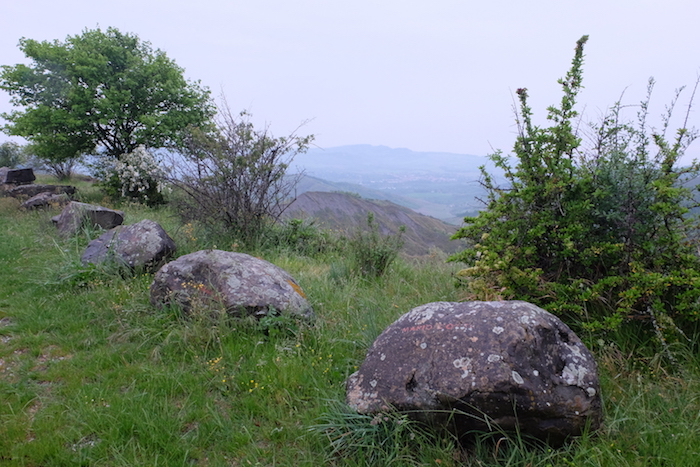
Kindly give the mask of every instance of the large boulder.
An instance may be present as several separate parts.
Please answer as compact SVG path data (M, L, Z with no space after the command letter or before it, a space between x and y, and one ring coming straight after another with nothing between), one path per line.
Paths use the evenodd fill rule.
M268 314L273 311L287 313L306 318L313 318L313 311L304 293L293 277L284 270L266 261L241 253L216 250L202 250L181 257L163 266L156 274L150 289L151 303L155 306L176 304L182 308L185 313L190 313L194 307L223 307L231 314L236 316L253 315L260 317Z
M462 439L473 430L487 431L496 426L503 430L517 430L558 446L569 436L580 435L586 427L596 430L602 422L602 410L596 362L579 338L560 320L543 309L523 301L431 303L413 309L388 327L375 341L358 371L350 376L346 384L348 404L360 413L370 414L396 409L434 425L449 427Z
M137 269L149 269L158 267L176 251L176 244L159 224L151 220L146 219L132 225L124 226L118 226L106 232L89 243L81 259L83 265L113 262Z
M76 192L76 187L68 185L59 185L37 184L29 184L27 185L21 185L13 187L7 190L8 195L16 198L23 199L31 198L42 193L57 194L64 194L70 196L74 195Z
M32 183L36 178L32 168L14 169L3 167L0 170L0 185L20 185Z
M84 226L86 226L108 230L122 224L124 219L124 213L121 211L114 210L99 206L72 201L63 210L60 215L53 218L52 219L60 233L65 236L70 236L75 234Z

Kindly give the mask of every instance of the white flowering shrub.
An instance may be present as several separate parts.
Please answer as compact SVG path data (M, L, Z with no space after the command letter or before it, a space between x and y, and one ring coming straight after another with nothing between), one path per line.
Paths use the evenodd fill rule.
M134 193L145 196L154 189L158 193L163 193L165 187L162 181L164 174L161 168L151 152L148 151L143 145L139 145L133 152L123 155L121 160L116 161L115 167L115 171L120 180L122 187L122 196L126 197Z
M125 198L138 201L148 205L155 205L164 203L163 194L167 188L163 182L164 178L164 173L154 155L140 144L133 152L122 155L119 160L112 161L101 168L102 176L102 186L109 196Z

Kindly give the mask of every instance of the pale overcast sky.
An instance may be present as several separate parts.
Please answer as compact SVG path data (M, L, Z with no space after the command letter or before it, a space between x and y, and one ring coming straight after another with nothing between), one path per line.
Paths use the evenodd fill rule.
M151 42L184 68L187 79L200 81L218 95L222 89L232 110L249 109L257 123L269 123L273 134L284 135L305 120L311 120L300 132L315 134L320 148L362 143L417 150L487 155L493 147L510 151L515 133L512 108L516 88L528 87L536 122L545 123L545 107L561 100L557 81L569 68L576 40L586 33L591 36L585 52L584 89L578 100L587 120L594 120L626 90L626 103L637 103L644 95L649 76L658 82L651 112L657 118L680 85L687 85L684 106L700 69L700 4L695 0L480 0L361 0L343 1L321 0L29 0L17 1L3 0L0 16L0 64L12 65L26 60L16 45L21 37L43 40L64 39L88 29L114 27ZM0 112L10 111L9 97L0 91ZM700 128L700 111L691 114L691 123ZM696 142L690 154L700 157L700 142ZM679 108L678 121L686 110Z

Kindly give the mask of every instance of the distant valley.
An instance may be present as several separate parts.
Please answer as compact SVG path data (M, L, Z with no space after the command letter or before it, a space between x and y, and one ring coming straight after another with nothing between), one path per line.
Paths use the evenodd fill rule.
M289 172L305 171L305 176L298 187L298 193L310 191L343 192L357 193L364 198L386 200L455 225L460 225L464 216L474 214L484 206L479 200L484 198L485 192L479 183L480 175L479 167L484 164L491 174L496 171L488 158L480 156L430 152L417 152L402 148L394 149L383 146L352 145L324 149L314 148L296 158Z

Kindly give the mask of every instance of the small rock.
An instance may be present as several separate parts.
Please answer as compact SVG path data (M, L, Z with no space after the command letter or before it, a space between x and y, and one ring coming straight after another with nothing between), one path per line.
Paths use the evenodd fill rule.
M65 236L70 236L75 234L85 225L92 227L99 227L108 230L122 224L124 219L124 212L110 209L99 206L72 201L66 206L60 215L53 218L52 219L60 233Z

